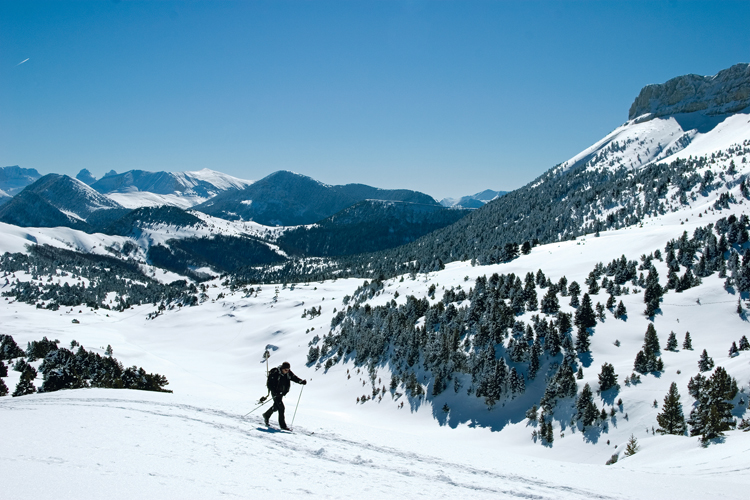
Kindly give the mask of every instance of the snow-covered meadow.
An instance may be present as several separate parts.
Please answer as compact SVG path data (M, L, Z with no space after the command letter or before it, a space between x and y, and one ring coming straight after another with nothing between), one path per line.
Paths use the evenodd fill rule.
M403 496L421 498L668 498L743 498L750 482L750 432L729 431L724 442L701 447L697 437L661 436L650 431L670 383L677 381L686 415L692 402L686 388L703 348L736 379L747 395L750 388L750 352L730 359L727 348L748 332L748 323L736 314L737 297L724 290L722 280L711 275L699 287L666 295L654 323L662 345L671 330L680 338L690 330L694 349L663 353L665 370L660 377L644 375L640 384L620 389L624 403L606 432L594 440L577 432L557 437L552 448L533 442L528 420L511 421L501 405L489 410L477 399L448 392L416 402L386 398L358 405L356 398L369 390L368 374L351 363L339 363L327 371L305 365L310 338L327 333L334 311L363 281L351 279L285 286L268 284L232 293L217 279L208 283L208 300L197 306L170 310L152 320L145 319L154 306L139 306L120 312L75 307L53 311L0 299L0 324L22 346L45 335L67 347L73 339L100 354L110 344L118 360L166 375L174 394L119 390L87 389L0 399L0 425L5 430L2 454L5 498L35 495L66 497L108 497L201 498L228 495L243 498L283 495L334 498ZM685 211L668 214L629 228L538 247L508 264L472 267L468 262L451 263L441 272L388 279L381 294L368 301L373 306L411 295L423 297L434 283L439 301L443 287L471 286L477 276L513 272L521 275L541 268L553 281L564 275L581 283L594 264L626 255L630 260L664 247L665 242L730 213L707 211L709 199ZM609 313L592 338L593 362L577 385L596 385L599 367L605 361L613 364L621 379L630 373L649 321L640 312L644 307L642 293L621 296L629 312L627 321L617 320ZM297 384L286 398L288 421L299 398L294 435L266 430L258 412L245 416L265 392L264 350L269 349L272 367L288 359L297 375L310 381L301 394ZM640 452L608 466L603 462L622 450L632 433L638 440ZM302 318L304 309L321 307L321 316ZM20 374L11 370L5 384L12 390ZM387 367L379 367L378 376L386 384L390 377ZM731 213L748 213L748 204L739 204ZM656 263L661 277L665 278L664 263ZM604 290L593 301L607 300ZM452 409L446 416L441 409L445 403ZM563 310L573 310L562 300Z

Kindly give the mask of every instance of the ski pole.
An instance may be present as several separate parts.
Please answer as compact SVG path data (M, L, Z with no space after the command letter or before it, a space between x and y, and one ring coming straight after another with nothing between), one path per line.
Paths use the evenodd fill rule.
M254 408L249 412L247 414L243 415L243 418L254 412L256 410L271 401L272 400L267 400L262 403Z
M295 410L292 421L291 426L291 428L293 428L294 420L296 416L297 409L300 401L302 392L304 389L304 385L303 385L300 391L300 392Z

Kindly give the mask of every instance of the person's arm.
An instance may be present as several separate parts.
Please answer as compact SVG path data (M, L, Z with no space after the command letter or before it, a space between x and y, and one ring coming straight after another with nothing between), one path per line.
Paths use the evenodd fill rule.
M306 385L307 381L299 378L290 370L289 375L290 375L290 379L296 383L304 385Z

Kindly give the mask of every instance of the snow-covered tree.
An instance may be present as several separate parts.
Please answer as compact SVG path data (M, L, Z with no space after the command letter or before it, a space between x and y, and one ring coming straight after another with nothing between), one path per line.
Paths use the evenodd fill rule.
M687 429L683 412L682 406L680 402L680 397L676 383L672 382L668 393L665 397L661 413L656 416L659 427L656 432L663 434L685 435Z
M706 348L702 353L698 362L698 365L700 372L704 372L709 371L714 368L714 362L712 358L708 356Z

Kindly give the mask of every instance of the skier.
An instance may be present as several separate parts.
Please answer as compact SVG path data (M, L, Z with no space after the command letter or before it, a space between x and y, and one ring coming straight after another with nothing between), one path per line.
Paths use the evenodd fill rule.
M263 414L264 422L268 427L270 418L275 411L279 412L278 420L280 428L284 430L291 430L286 426L285 417L285 407L282 400L284 395L288 393L290 386L290 381L300 384L306 385L307 381L299 378L290 370L290 363L285 361L281 365L270 370L267 381L267 386L272 396L274 403L270 409Z

